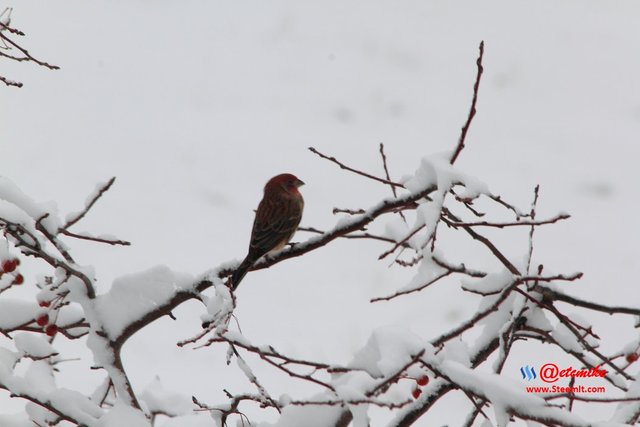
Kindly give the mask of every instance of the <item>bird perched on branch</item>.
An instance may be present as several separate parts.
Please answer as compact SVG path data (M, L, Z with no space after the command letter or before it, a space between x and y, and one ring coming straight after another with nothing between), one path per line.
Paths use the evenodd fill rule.
M265 185L263 198L257 208L252 230L248 254L232 275L232 284L233 290L237 287L249 269L258 259L267 254L281 250L289 241L296 231L302 216L304 205L304 199L297 189L305 183L292 174L286 173L271 178Z

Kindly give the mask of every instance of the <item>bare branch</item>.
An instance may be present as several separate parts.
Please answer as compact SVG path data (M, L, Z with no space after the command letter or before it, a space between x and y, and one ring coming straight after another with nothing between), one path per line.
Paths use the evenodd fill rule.
M98 191L86 205L84 209L73 216L67 220L66 224L62 228L62 230L66 230L75 224L82 219L100 198L105 192L109 190L115 181L116 177L112 177L111 179L102 185Z
M451 164L455 163L459 155L465 146L466 137L472 121L476 113L476 106L480 82L483 71L483 67L482 63L484 51L484 41L481 41L479 48L479 55L476 61L477 69L476 79L474 84L472 101L469 113L466 122L462 128L457 147L456 148L450 160Z
M436 277L421 285L410 289L399 291L393 294L383 297L377 297L370 300L371 303L375 302L386 301L405 295L421 291L426 288L437 282L443 278L448 276L454 272L450 270L436 276Z
M486 221L468 222L459 222L451 221L446 224L454 228L463 227L485 227L502 228L515 227L528 226L532 227L544 225L553 224L559 221L569 219L571 215L565 214L560 214L546 220L534 221L525 220L513 222L506 222L502 223L498 222L495 223Z
M6 77L0 76L0 81L1 81L7 86L12 86L20 88L23 86L23 83L7 79Z
M132 244L127 241L115 239L116 240L90 236L77 234L69 231L65 229L61 230L60 229L60 233L73 238L84 240L92 241L100 243L103 243L111 245L117 245L128 246Z
M334 157L328 156L320 152L313 147L309 147L308 149L315 154L338 165L342 169L347 170L356 174L363 176L372 180L376 181L395 187L404 188L404 185L385 179L380 178L362 171L352 168L346 165L339 161Z
M24 56L27 60L35 63L39 65L47 68L51 70L57 70L61 67L54 65L50 64L46 62L39 60L34 57L25 49L1 32L0 33L0 39L6 43L7 43L19 50ZM4 26L3 26L5 28L9 28Z
M513 274L518 276L521 274L518 270L497 248L489 239L476 232L470 226L462 225L461 226L464 230L476 240L484 244L509 271ZM453 223L457 223L462 224L462 221L447 209L443 207L443 212L445 216L441 218L447 225L451 225Z
M579 307L611 314L625 314L637 316L640 316L640 308L617 306L609 306L593 302L583 300L543 286L534 286L533 290L541 293L550 300L564 302Z
M527 274L529 273L532 259L533 255L533 241L535 226L540 224L531 224L529 235L529 250L527 256L527 263L526 270ZM529 215L532 221L534 221L536 216L536 208L539 195L539 190L540 186L536 185L534 192L534 198L531 207L530 213ZM566 215L567 219L570 215Z

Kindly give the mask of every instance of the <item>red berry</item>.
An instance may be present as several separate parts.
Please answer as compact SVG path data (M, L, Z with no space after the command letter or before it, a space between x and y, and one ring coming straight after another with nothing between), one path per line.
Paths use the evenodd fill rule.
M416 379L417 384L420 386L425 386L427 385L429 381L429 377L425 375L422 376Z
M626 359L628 363L632 363L638 360L639 356L637 353L633 353L626 355Z
M42 300L44 301L40 301L39 304L40 307L45 307L45 308L50 306L50 301L48 301Z
M48 336L52 337L57 333L58 329L57 325L53 324L50 324L46 326L45 330L45 334Z
M41 315L37 317L36 322L39 326L44 326L48 324L49 318L47 314L41 314Z
M14 271L17 266L17 259L9 259L4 261L2 265L2 269L6 272L10 272Z
M20 265L20 259L16 258L14 258L14 263L15 261L17 267L18 266Z
M420 389L417 388L412 391L412 395L414 399L418 399L420 396L422 392Z
M13 284L17 285L21 285L24 281L24 278L22 274L17 274L14 279L12 283Z

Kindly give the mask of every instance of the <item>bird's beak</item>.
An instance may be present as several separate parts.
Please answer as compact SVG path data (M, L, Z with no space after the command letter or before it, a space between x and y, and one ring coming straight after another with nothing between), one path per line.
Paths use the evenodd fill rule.
M296 187L300 187L301 186L306 184L302 181L303 180L298 179L296 179L295 183Z

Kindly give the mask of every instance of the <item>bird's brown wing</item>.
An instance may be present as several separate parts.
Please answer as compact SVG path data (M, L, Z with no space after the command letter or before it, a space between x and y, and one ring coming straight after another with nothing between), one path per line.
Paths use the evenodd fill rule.
M301 200L294 199L278 200L273 200L270 198L265 198L259 205L254 222L251 239L249 252L256 259L273 250L284 246L294 234L300 222L302 214L302 207Z

